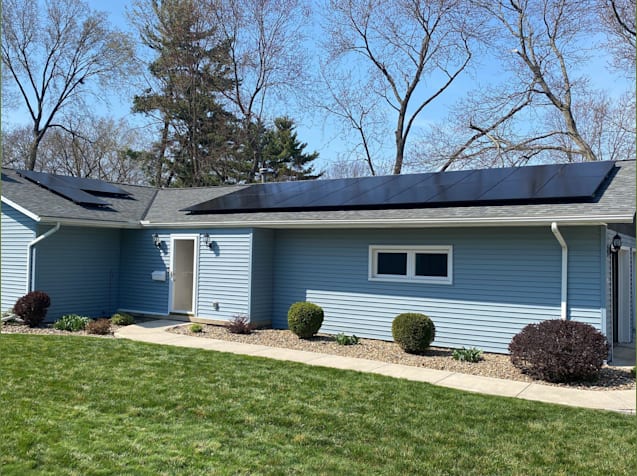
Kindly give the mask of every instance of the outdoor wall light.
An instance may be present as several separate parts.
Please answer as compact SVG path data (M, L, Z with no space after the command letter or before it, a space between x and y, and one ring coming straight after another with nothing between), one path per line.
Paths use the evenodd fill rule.
M622 242L621 238L619 234L616 234L613 238L610 247L610 251L613 253L617 253L621 248Z
M206 246L211 249L214 247L215 243L212 239L210 235L211 234L205 233L203 236L203 241Z
M155 234L152 235L154 247L161 248L162 244L161 239L160 241L159 235L155 233Z

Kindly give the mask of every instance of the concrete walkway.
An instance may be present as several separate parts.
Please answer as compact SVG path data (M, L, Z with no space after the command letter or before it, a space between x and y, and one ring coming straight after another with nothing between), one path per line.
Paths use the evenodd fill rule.
M575 389L471 375L348 357L289 349L174 334L166 332L168 328L185 323L168 320L155 320L120 328L116 333L116 337L152 343L219 351L303 363L309 365L345 369L384 375L392 377L424 382L446 387L485 394L511 397L586 408L609 410L635 414L636 404L636 390L595 391Z

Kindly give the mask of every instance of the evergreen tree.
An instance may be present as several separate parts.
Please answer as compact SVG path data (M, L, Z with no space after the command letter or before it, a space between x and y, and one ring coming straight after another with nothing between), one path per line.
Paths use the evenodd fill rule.
M298 140L294 122L290 117L279 117L274 120L274 128L267 130L263 136L262 153L262 162L266 168L273 169L275 180L279 181L316 179L320 177L322 173L316 173L311 163L319 157L318 152L308 153L303 152L307 145Z
M147 89L144 94L134 97L134 112L159 115L162 122L161 138L152 152L145 155L155 163L145 168L154 170L150 181L156 185L189 186L203 186L238 181L237 173L242 169L237 157L238 144L230 139L236 135L238 124L236 118L226 110L220 100L221 95L234 87L230 69L229 42L219 41L215 25L209 23L200 3L195 0L150 0L151 15L142 16L144 21L140 28L142 41L159 55L148 67L155 81L155 87Z

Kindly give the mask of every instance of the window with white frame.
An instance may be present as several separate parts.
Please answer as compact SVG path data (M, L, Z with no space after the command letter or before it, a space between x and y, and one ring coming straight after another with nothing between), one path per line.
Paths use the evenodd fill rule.
M371 245L369 249L369 279L376 281L400 281L421 282L439 284L452 284L452 246L401 246Z

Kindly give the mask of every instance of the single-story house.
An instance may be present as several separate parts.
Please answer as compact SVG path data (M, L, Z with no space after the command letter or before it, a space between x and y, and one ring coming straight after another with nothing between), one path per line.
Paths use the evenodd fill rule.
M560 318L590 323L606 335L611 343L635 342L635 160L535 166L380 177L177 189L160 189L2 169L1 287L3 312L29 290L43 290L51 296L50 321L68 313L105 317L118 310L150 316L171 316L193 321L217 323L244 314L255 324L287 328L287 308L296 301L312 301L325 309L323 332L354 334L361 337L391 340L391 322L401 312L421 312L430 316L436 325L435 346L478 347L487 351L506 353L510 339L528 323Z

